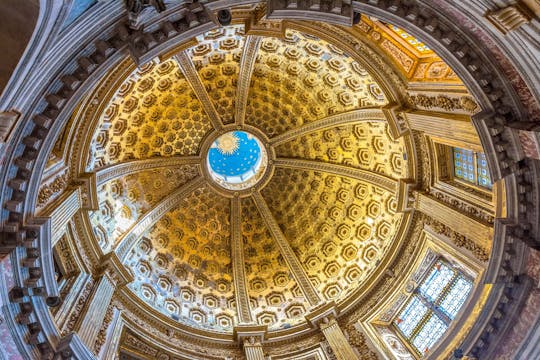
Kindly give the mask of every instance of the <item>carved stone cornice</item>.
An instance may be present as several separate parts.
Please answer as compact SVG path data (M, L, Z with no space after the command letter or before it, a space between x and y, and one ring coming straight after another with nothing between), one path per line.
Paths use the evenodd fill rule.
M282 255L295 279L309 303L313 306L319 304L321 300L321 297L311 282L303 268L303 267L281 230L277 222L271 212L265 200L259 192L254 192L252 197L268 229L272 235L278 246Z
M529 9L524 5L519 2L515 4L510 5L496 10L488 11L485 16L496 28L504 34L516 29L527 23L532 19L532 15Z
M483 100L482 106L495 108L502 117L501 124L507 123L517 113L523 113L518 98L504 83L506 79L493 64L499 59L489 59L483 64L487 56L472 43L481 35L467 37L453 34L453 28L440 14L431 15L420 2L407 2L403 13L396 12L396 8L405 2L390 2L358 1L353 4L360 10L367 9L366 13L388 21L397 20L399 26L408 25L416 30L419 35L427 35L432 43L445 54L468 80L476 95ZM62 66L66 70L59 71L57 76L46 80L46 86L61 81L61 77L73 73L78 76L76 80L62 81L64 86L46 99L47 103L34 101L45 108L45 119L39 118L34 121L38 128L34 134L29 134L34 125L29 120L25 127L30 130L22 135L28 143L32 143L32 138L35 134L41 139L46 139L38 132L51 129L51 124L58 120L52 129L47 140L56 138L57 130L63 126L65 116L73 107L67 106L95 81L115 60L107 61L122 44L115 32L104 44L101 40L95 51L88 49L79 60L75 72L72 66ZM18 146L17 153L9 154L10 158L17 158L17 162L12 161L6 165L18 172L14 179L24 182L29 179L21 174L35 170L32 176L37 178L41 176L42 170L38 164L46 157L49 146L30 145ZM25 214L33 211L31 201L24 204L27 193L6 191L5 211L5 216L10 218L4 226L3 238L15 236L22 227ZM534 217L538 214L537 202L531 202L537 194L537 189L532 187L526 197L515 199L516 207L522 207L524 212L534 212ZM491 167L506 163L508 156L503 150L488 154ZM152 48L155 44L154 38L149 46L143 46L141 51L150 56L154 56ZM537 171L538 165L531 162L524 162L522 167ZM28 193L36 193L36 180L30 184ZM538 234L529 224L522 231ZM522 171L511 166L506 174ZM496 130L497 124L492 124L492 128L485 130L486 137L490 130ZM503 148L512 142L502 141L499 145ZM36 151L42 153L37 161ZM106 43L114 44L114 50ZM75 59L70 57L69 61L75 63ZM495 143L499 138L494 135ZM526 173L526 177L534 174ZM163 29L157 29L161 34ZM13 175L6 175L7 179ZM519 187L523 183L518 181Z
M276 146L307 134L321 130L334 127L357 123L363 121L387 121L384 112L379 109L369 109L360 109L329 116L321 119L293 129L274 137L270 139L270 144Z
M182 72L190 84L201 103L205 112L213 126L217 130L223 129L223 123L210 98L210 97L203 84L187 50L183 50L174 56Z
M251 79L255 63L257 59L257 55L261 40L260 36L248 35L246 38L240 62L240 66L238 79L235 108L235 121L238 126L242 126L245 120L246 110Z
M143 233L153 225L166 213L178 205L182 199L193 191L202 186L204 179L199 176L178 188L173 192L157 204L150 210L122 236L114 250L120 259L124 260Z
M116 164L102 168L96 171L96 185L99 186L109 181L119 178L128 174L132 174L141 171L167 167L174 167L191 164L199 164L201 159L197 156L174 156L168 157L150 158L125 162Z
M353 10L350 1L337 1L323 0L311 2L302 2L295 0L287 0L283 1L275 0L269 0L267 6L267 19L293 19L317 21L322 21L350 27L353 23Z
M378 187L380 187L391 192L396 192L398 184L396 180L389 178L384 175L370 171L348 167L349 166L340 165L309 160L282 158L277 158L275 161L275 166L283 168L300 169L310 171L319 171L334 174L339 176L346 177L366 182Z

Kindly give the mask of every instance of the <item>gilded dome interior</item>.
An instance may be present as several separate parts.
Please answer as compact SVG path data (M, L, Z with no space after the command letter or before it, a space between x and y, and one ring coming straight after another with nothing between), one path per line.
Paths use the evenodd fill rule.
M159 360L312 360L531 359L539 357L540 215L538 204L540 144L538 121L540 72L536 57L539 8L533 0L468 2L288 0L242 1L127 0L7 1L0 26L0 225L0 359Z
M128 288L147 304L182 324L219 332L231 332L241 322L237 314L231 249L235 230L243 244L247 291L252 316L249 323L268 326L269 331L289 328L306 322L304 315L320 300L339 303L364 286L393 243L402 218L397 212L397 181L409 175L405 145L402 139L393 139L383 115L374 110L388 103L382 91L371 75L344 50L314 36L294 30L286 30L284 38L261 38L251 59L242 59L242 49L253 37L245 36L243 25L215 29L196 38L198 44L185 50L192 62L191 67L175 59L152 61L137 69L123 82L101 115L91 143L87 171L98 171L129 161L170 157L178 164L117 177L98 187L99 209L89 214L98 242L104 252L116 249L160 203L182 193L182 197L140 234L125 256L125 261L135 278ZM222 127L233 129L257 129L271 154L269 176L247 193L232 190L216 191L207 172L206 158L212 149L203 144L223 133ZM295 255L314 295L307 299L290 267L297 265L284 258L274 236L282 237ZM253 63L253 77L248 85L244 114L236 106L241 61ZM197 74L207 94L196 94L188 78ZM239 217L240 224L236 230L231 227L231 217ZM214 108L216 112L208 117L204 109ZM218 114L219 126L209 118ZM240 201L232 214L233 201Z

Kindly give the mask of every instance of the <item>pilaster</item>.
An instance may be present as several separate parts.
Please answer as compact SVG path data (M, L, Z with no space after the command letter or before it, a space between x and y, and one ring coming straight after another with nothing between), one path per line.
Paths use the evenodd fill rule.
M120 342L121 335L124 327L124 322L122 316L122 310L115 310L112 321L110 325L106 334L106 339L104 344L102 347L98 357L105 360L114 359L117 355L119 350Z
M73 216L81 207L81 194L79 188L78 188L66 193L59 201L59 205L54 207L54 210L50 213L51 221L51 233L52 237L51 242L53 247L62 237L66 231L66 226Z
M92 294L80 321L76 326L75 330L83 343L90 349L93 349L100 329L105 317L106 312L116 288L125 285L133 280L132 276L122 264L116 255L111 252L105 256L101 273L102 274L97 281Z
M347 360L358 359L358 357L349 343L335 318L327 318L325 317L319 325L322 332L329 344L338 360Z
M485 16L498 30L504 34L516 29L527 23L532 19L532 15L529 9L525 6L519 2L491 11L487 12Z
M313 327L320 329L335 355L337 360L347 360L360 359L345 336L336 319L337 315L337 310L334 303L331 302L317 308L305 316L306 318Z

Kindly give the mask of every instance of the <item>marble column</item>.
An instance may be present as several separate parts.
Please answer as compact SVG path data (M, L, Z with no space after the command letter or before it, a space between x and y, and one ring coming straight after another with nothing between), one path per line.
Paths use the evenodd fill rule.
M358 357L339 326L339 325L335 319L323 318L319 325L322 332L329 344L338 360L347 360L358 359Z

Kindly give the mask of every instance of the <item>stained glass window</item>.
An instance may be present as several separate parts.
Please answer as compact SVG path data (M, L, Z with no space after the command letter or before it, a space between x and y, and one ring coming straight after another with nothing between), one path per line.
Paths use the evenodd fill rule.
M464 278L459 277L453 284L449 291L447 296L441 301L440 306L441 310L445 312L450 318L454 318L465 301L472 288L472 283L468 280Z
M454 172L454 177L476 185L491 189L492 187L491 181L487 165L485 154L474 152L470 150L459 148L453 148Z
M487 162L486 157L484 153L477 153L477 177L478 185L483 186L487 188L492 188L492 186L488 168L487 167Z
M421 285L419 289L420 294L430 301L435 301L439 296L448 284L453 277L454 273L451 269L442 262L438 262L433 268L431 272Z
M422 319L429 309L421 302L421 300L415 297L412 300L401 314L400 318L397 322L397 325L404 335L409 336L411 335L414 329Z
M427 353L443 335L465 302L473 286L472 281L464 274L442 259L438 259L429 270L427 274L417 288L412 296L395 319L394 324L400 333L410 344L420 356Z
M414 347L421 353L427 353L437 340L444 334L448 327L448 325L437 316L433 314L422 327L414 339L413 342Z

